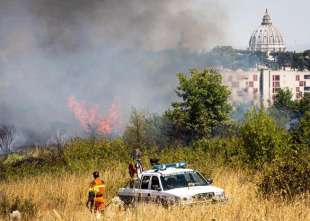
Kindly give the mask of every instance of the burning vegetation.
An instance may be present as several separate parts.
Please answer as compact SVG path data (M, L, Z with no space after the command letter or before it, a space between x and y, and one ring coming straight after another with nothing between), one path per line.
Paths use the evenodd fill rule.
M117 102L113 102L109 109L107 114L104 116L100 114L98 105L89 105L83 101L79 102L73 95L68 98L68 106L73 113L76 119L78 119L81 125L86 132L91 134L95 133L101 135L109 135L118 127L120 118L119 107Z

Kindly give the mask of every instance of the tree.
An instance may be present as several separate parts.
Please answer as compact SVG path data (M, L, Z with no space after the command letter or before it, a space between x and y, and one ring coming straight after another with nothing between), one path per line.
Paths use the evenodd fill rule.
M64 160L64 151L68 138L66 135L64 130L62 130L58 129L54 135L55 136L52 136L50 141L52 145L55 145L57 153L57 158L60 159Z
M168 135L169 125L169 120L164 116L153 114L146 113L142 111L139 111L133 108L129 122L124 132L124 138L126 143L132 146L138 147L147 146L152 146L163 147L169 145L170 141Z
M292 59L292 68L295 70L303 71L306 67L305 66L305 61L303 55L304 54L296 53L294 51Z
M298 101L297 102L296 107L297 105L296 110L298 114L300 118L302 116L308 111L310 111L310 95L309 93L305 93L302 99Z
M240 130L241 138L243 142L243 147L245 155L245 161L255 168L260 168L266 163L271 163L275 157L278 151L282 150L288 142L288 135L284 129L279 128L270 116L266 113L264 109L257 110L253 109L247 113L244 121L241 126Z
M156 146L161 148L165 147L169 145L171 141L168 135L171 128L170 127L170 123L169 118L168 120L166 116L163 116L155 114L150 114L146 117L145 128L145 141L146 145L151 146Z
M13 146L16 136L16 130L14 126L10 125L1 125L0 128L0 148L1 152L6 154L11 152L13 150Z
M293 107L294 103L292 99L293 95L290 89L286 88L282 89L280 89L274 99L274 107L280 110L291 110Z
M215 128L229 119L229 114L232 108L228 101L230 93L229 89L226 86L222 85L222 77L214 70L210 70L206 69L202 71L197 69L191 69L188 77L182 73L177 74L179 81L179 85L176 91L177 95L181 98L181 101L172 103L171 107L165 114L171 122L172 128L172 135L182 141L187 142L205 137L210 137L214 129Z
M124 135L123 135L126 142L127 143L130 145L132 145L138 147L143 146L145 133L145 125L146 117L145 113L136 109L133 109L130 117L129 123L125 130Z
M291 129L291 131L293 138L294 142L298 144L304 144L308 146L310 149L310 111L306 111L308 112L305 112L304 116L302 117L297 125Z
M274 100L274 105L270 108L270 112L277 122L278 124L282 124L282 126L295 126L292 124L298 123L297 119L298 120L303 117L306 112L310 110L310 94L306 93L303 95L302 99L293 101L292 98L292 92L288 89L280 89ZM284 125L283 123L284 120Z
M282 127L285 128L289 127L290 123L291 123L293 118L295 118L296 112L295 110L296 104L292 99L293 95L290 89L286 88L282 89L280 89L274 99L274 101L273 105L269 110L270 115L274 118L277 124Z

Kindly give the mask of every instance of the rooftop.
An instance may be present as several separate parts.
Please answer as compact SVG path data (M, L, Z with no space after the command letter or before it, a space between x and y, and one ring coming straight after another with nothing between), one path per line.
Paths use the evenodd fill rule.
M158 174L162 175L166 176L164 175L169 175L183 173L193 172L193 170L192 169L176 168L168 168L164 170L158 170L154 169L145 171L142 172L143 175L149 175Z

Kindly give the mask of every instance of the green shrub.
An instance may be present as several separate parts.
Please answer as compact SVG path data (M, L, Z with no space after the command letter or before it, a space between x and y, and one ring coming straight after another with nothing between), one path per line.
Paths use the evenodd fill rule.
M296 143L307 145L308 145L310 149L310 111L306 111L304 115L296 125L290 130L294 141Z
M2 163L4 162L0 161L0 180L4 180L6 177L6 166Z
M112 167L115 165L119 165L120 162L126 164L130 161L130 153L131 149L126 145L124 143L122 139L118 139L110 140L97 138L95 139L83 139L78 138L70 140L63 150L63 155L59 156L56 152L51 149L46 148L35 155L31 154L26 154L21 157L16 157L16 155L9 155L4 165L3 161L0 161L0 179L13 179L28 176L35 176L43 174L53 174L55 175L69 170L73 172L78 172L87 171L100 168L107 166Z
M38 157L38 158L33 157L29 157L11 164L7 165L6 176L9 178L16 179L14 178L25 176L34 176L39 175L45 173L50 173L58 171L59 169L63 167L63 165L59 165L57 161L50 161L50 160Z
M15 163L24 159L25 157L19 154L14 153L9 155L8 155L6 159L4 160L3 164L11 164Z
M188 163L190 168L198 169L202 172L208 176L211 175L214 169L221 165L239 165L240 145L240 140L235 138L230 138L228 139L203 139L195 142L190 146L179 146L166 148L157 150L153 149L147 151L144 162L151 158L159 158L161 163L177 162L184 161ZM145 166L148 164L144 164Z
M258 110L254 109L247 113L244 121L241 126L240 131L241 137L243 144L244 153L243 160L249 165L254 168L262 168L264 164L270 163L275 159L276 153L288 144L288 140L289 136L284 129L278 127L271 117L266 113L264 109Z
M291 198L299 194L305 193L310 191L310 156L309 147L304 145L294 145L294 146L286 148L286 151L279 155L277 159L269 166L264 169L263 173L262 178L259 184L259 191L264 195L275 195L287 198Z
M116 139L111 141L103 139L98 139L94 141L90 140L75 139L68 144L64 151L65 159L66 160L68 169L75 171L82 171L100 167L102 167L108 164L110 165L114 162L122 162L127 163L130 159L130 150L126 144L120 139Z
M241 141L240 139L235 137L230 137L232 138L224 138L218 139L220 138L210 139L203 139L198 141L193 144L193 148L196 150L197 149L202 149L205 153L205 161L207 158L209 162L213 164L220 165L228 165L226 164L234 165L239 164L241 154L242 150L241 145Z

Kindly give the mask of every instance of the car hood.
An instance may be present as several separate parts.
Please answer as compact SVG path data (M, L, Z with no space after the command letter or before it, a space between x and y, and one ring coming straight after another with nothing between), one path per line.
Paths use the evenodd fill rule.
M165 191L165 192L175 196L182 197L191 197L198 194L205 193L214 193L215 195L219 195L225 192L224 191L224 190L220 188L210 185L206 186L196 186L192 187L178 188Z

